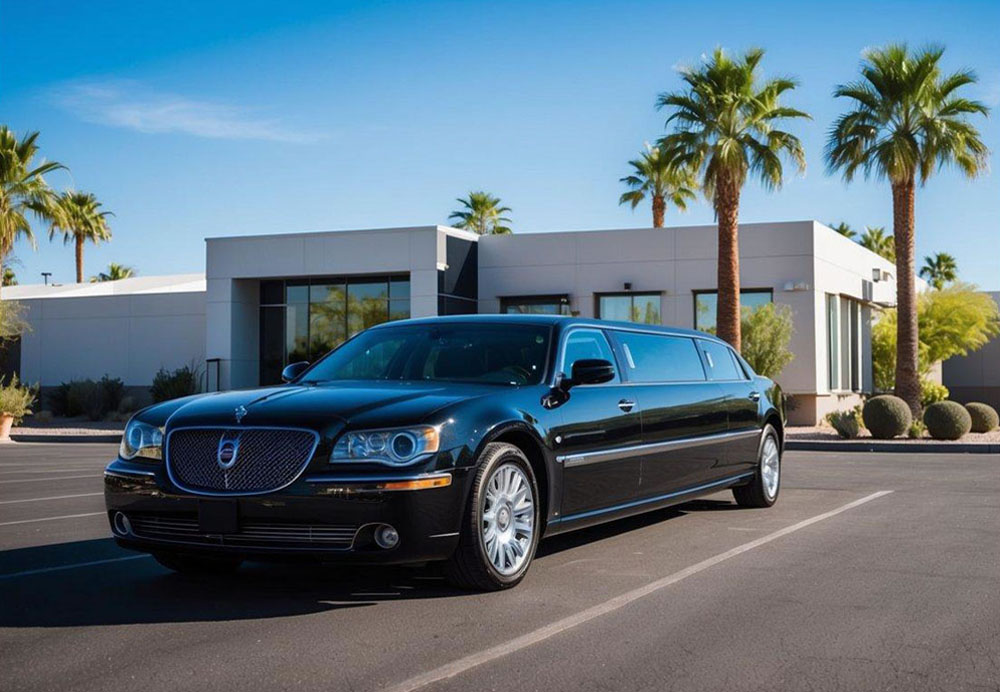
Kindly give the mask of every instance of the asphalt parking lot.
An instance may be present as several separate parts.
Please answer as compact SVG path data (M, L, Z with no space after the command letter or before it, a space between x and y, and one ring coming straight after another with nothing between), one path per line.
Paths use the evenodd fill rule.
M115 445L21 444L0 447L0 688L7 690L380 690L986 690L1000 690L1000 455L788 453L781 498L771 510L738 510L727 492L676 508L548 540L522 586L496 595L455 592L431 569L352 569L248 564L233 578L195 580L170 573L151 560L114 547L103 513L101 470Z

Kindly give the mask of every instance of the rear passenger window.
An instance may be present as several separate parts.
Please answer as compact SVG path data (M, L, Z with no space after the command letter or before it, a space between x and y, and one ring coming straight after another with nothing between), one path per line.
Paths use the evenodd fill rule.
M630 382L670 382L705 381L705 373L694 341L690 338L628 332L615 332L626 361L623 367L627 367Z
M578 360L589 359L601 359L614 363L615 359L604 333L596 329L579 329L571 331L566 340L562 362L561 369L567 375L571 374L572 364ZM610 382L618 382L617 376Z
M710 380L740 380L745 379L742 369L738 365L732 352L727 346L716 342L701 341L709 374Z

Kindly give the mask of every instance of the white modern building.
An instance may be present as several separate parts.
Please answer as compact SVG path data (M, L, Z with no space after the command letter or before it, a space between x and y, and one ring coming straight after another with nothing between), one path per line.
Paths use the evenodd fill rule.
M362 328L392 319L466 313L545 312L711 329L715 316L716 228L712 226L539 233L481 237L446 226L208 238L205 276L144 277L107 284L5 287L0 296L23 302L32 330L23 337L19 353L9 354L7 369L19 369L23 379L49 387L71 379L111 375L131 386L148 386L158 368L174 369L190 362L204 363L209 389L245 387L276 382L283 364L316 358ZM795 332L791 345L796 357L777 379L792 398L791 420L813 424L829 411L855 405L859 393L871 390L870 327L874 311L896 302L892 264L815 221L744 224L740 226L741 276L745 306L772 301L792 308Z

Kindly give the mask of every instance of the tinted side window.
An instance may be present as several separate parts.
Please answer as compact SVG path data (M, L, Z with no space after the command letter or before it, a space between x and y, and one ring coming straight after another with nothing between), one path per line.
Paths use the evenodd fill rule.
M691 338L627 332L614 332L620 343L626 362L623 366L628 368L629 380L637 382L669 382L702 381L706 379L703 367L694 342Z
M560 369L567 375L571 374L572 364L578 360L587 359L601 359L616 363L613 354L605 336L600 330L592 329L579 329L571 331L566 340ZM618 382L617 376L612 382Z
M719 343L708 341L701 341L710 379L715 380L740 380L745 379L741 368L737 365L735 357L727 346Z

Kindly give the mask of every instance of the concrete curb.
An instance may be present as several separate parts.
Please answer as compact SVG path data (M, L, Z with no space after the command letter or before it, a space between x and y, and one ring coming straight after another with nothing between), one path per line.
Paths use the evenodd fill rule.
M120 442L122 436L121 433L113 434L88 434L74 435L68 434L64 435L32 434L11 434L11 440L16 443L22 442L31 443L115 443Z
M855 441L840 440L834 441L800 440L788 439L785 444L785 450L794 451L853 452L930 453L940 454L945 453L1000 454L1000 443L945 443L931 442Z

